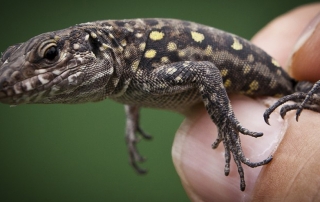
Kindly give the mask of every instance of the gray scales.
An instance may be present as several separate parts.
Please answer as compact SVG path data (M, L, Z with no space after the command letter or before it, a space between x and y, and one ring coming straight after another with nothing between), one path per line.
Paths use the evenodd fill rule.
M136 146L138 135L149 140L149 135L142 130L139 125L139 108L144 107L149 107L172 110L182 113L197 104L202 102L206 108L209 115L218 128L218 137L211 147L216 148L221 141L225 149L225 175L229 175L231 155L236 163L240 177L240 190L245 190L245 182L242 164L246 164L252 168L266 164L273 160L271 156L259 162L251 162L244 155L240 142L239 133L256 137L261 137L262 133L251 131L241 126L234 114L227 93L233 93L251 96L284 96L264 113L264 117L267 124L270 113L280 105L290 100L295 100L295 104L283 106L281 113L283 117L287 111L297 109L297 119L303 108L319 112L319 98L316 93L320 83L297 82L288 76L274 59L263 51L246 40L232 34L207 26L191 22L169 19L131 19L127 20L110 20L93 22L76 25L63 30L45 33L32 38L26 42L11 46L2 54L0 65L0 102L12 105L27 103L80 103L94 101L101 101L108 98L124 104L127 117L126 128L126 142L128 147L130 162L137 172L142 173L146 171L137 165L144 160L138 151Z

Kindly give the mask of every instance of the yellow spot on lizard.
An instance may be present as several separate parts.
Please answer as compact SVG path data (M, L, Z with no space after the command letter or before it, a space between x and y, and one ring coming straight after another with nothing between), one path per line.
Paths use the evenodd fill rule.
M249 88L250 86L250 91L253 91L258 89L259 87L259 82L255 80L254 80L250 83Z
M152 31L149 36L150 38L151 39L157 41L155 40L159 40L163 39L164 35L164 33L157 31Z
M99 49L102 51L109 49L107 48L112 48L110 46L104 43L103 42Z
M208 56L213 54L212 47L213 46L208 45L204 51L204 53L207 57Z
M139 49L142 51L145 49L146 45L146 43L144 42L139 45Z
M169 58L165 56L161 58L161 63L168 63L169 62Z
M271 63L278 67L280 67L280 63L279 65L278 61L276 61L273 57L271 62L273 62Z
M146 51L144 56L147 58L151 58L155 57L156 53L156 50L152 49Z
M254 56L251 54L249 54L247 58L247 59L249 62L253 62L254 60Z
M259 87L259 82L255 80L254 80L250 83L249 88L251 88L244 93L247 95L253 95L254 94L254 90L255 92Z
M225 76L228 74L228 70L227 69L223 69L220 71L223 78Z
M177 49L177 45L173 42L169 42L167 45L167 50L170 51L175 51Z
M184 57L186 55L185 51L182 50L178 52L178 56L180 57Z
M246 74L250 72L251 68L249 65L245 65L243 68L243 73Z
M139 64L139 60L134 60L136 61L132 62L131 67L132 71L135 72L136 72L137 69Z
M193 40L200 43L205 39L204 35L201 33L193 31L191 31L191 35Z
M230 46L234 49L237 50L241 50L243 47L243 45L238 41L239 40L234 37L233 40L234 38L234 43Z
M230 79L228 79L223 83L225 84L223 84L225 88L226 88L230 87L232 83Z

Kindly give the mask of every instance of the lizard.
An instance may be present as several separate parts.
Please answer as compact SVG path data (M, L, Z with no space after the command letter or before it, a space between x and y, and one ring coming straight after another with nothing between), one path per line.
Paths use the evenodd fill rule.
M225 160L224 175L229 176L231 157L235 161L240 178L240 190L244 191L246 186L244 177L243 164L253 168L267 164L273 159L272 155L258 162L252 162L246 158L241 146L239 133L259 138L263 133L251 131L242 126L235 116L227 94L243 94L251 97L264 96L283 97L265 112L264 116L266 123L274 109L290 100L296 101L295 104L283 106L281 113L283 117L287 111L297 109L297 118L303 108L319 112L319 99L315 95L320 83L299 82L290 77L280 66L278 62L261 49L241 37L218 29L197 23L173 19L150 18L145 19L105 20L78 24L65 29L41 34L32 38L25 42L11 46L2 54L0 65L0 102L5 104L16 105L27 103L57 103L70 104L101 101L108 98L125 105L126 121L126 142L128 150L130 163L138 173L146 173L145 169L140 168L139 163L144 161L137 148L137 143L140 138L150 139L152 137L141 129L139 122L139 110L143 107L149 107L163 109L183 113L199 103L203 103L211 119L218 129L218 136L212 146L214 150L222 141L225 151Z

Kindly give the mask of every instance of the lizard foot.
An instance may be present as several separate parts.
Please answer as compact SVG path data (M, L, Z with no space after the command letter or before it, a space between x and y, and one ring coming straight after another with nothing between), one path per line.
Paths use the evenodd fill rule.
M148 171L145 169L143 169L139 167L138 163L144 162L146 160L139 152L136 145L139 140L136 134L136 132L144 139L150 140L153 137L143 131L139 126L137 129L137 130L132 133L128 134L126 139L129 155L130 163L137 173L142 174L144 174Z
M246 186L244 178L244 173L242 165L242 162L252 168L264 165L268 163L272 160L272 155L262 161L258 162L252 162L247 158L246 158L242 149L240 140L239 135L239 131L245 135L249 135L255 137L263 136L261 133L252 132L242 127L235 119L231 119L231 121L227 121L224 127L219 128L218 133L218 137L212 145L213 149L217 148L220 142L224 142L223 143L225 150L225 166L224 171L226 176L228 176L230 171L230 165L231 153L237 166L240 179L240 188L243 192ZM234 123L238 123L235 126Z
M297 103L284 105L281 109L280 114L283 119L287 112L293 110L297 110L296 113L296 120L298 121L299 117L301 114L303 109L306 109L314 111L319 113L320 111L320 101L319 92L318 92L320 88L320 80L313 85L313 86L310 91L306 93L304 92L297 92L290 95L285 96L281 98L273 105L265 111L264 115L264 119L266 123L270 125L269 123L269 119L270 115L276 108L285 103L289 101L293 101Z
M290 95L285 96L281 98L274 104L266 110L263 116L264 116L264 119L267 124L270 125L269 120L271 113L277 108L281 105L289 101L293 101L300 102L300 103L305 99L306 95L306 93L301 92L297 92ZM282 109L280 113L282 117L283 118L288 111L295 109L297 109L297 104L293 104L296 106L294 108L293 105L285 105Z
M144 162L146 160L145 159L139 152L136 145L140 139L139 139L138 135L144 139L148 140L152 139L152 136L151 136L142 130L139 124L139 107L133 106L125 106L126 116L127 114L126 131L126 142L128 150L129 155L129 159L130 165L134 168L137 173L142 174L144 174L148 171L145 169L143 169L139 167L138 163Z

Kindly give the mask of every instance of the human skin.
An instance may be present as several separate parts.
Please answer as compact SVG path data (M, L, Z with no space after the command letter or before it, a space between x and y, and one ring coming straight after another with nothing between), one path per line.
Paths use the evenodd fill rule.
M246 156L252 161L260 161L272 154L274 158L269 164L262 167L251 168L243 164L247 188L244 192L240 192L240 183L236 165L231 162L231 171L228 177L224 176L224 148L222 144L215 150L211 150L211 145L217 136L217 130L203 106L199 105L186 114L186 118L177 132L172 149L173 162L180 177L183 186L192 201L320 201L320 118L320 113L303 110L298 123L295 119L295 111L287 113L283 121L279 115L279 108L270 117L270 126L265 123L262 116L266 108L266 104L273 104L277 99L273 98L255 99L238 95L231 95L230 99L236 116L242 125L250 130L264 133L264 137L256 138L240 135L242 146ZM277 18L271 22L253 37L252 42L263 49L276 59L289 73L293 77L299 80L305 80L316 81L320 79L320 15L316 16L320 10L320 3L315 3L299 7ZM311 25L306 30L307 25Z

